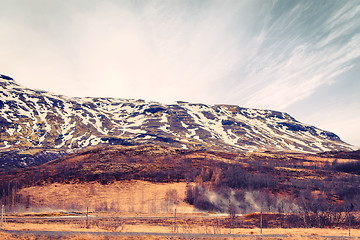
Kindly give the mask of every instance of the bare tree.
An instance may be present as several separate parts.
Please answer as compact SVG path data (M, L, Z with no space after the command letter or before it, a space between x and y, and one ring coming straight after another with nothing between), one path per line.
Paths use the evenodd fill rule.
M176 189L170 189L168 190L167 191L165 195L165 201L167 201L169 205L176 205L180 202L178 194Z
M228 209L229 216L233 221L236 217L238 212L238 210L235 204L234 203L230 203Z

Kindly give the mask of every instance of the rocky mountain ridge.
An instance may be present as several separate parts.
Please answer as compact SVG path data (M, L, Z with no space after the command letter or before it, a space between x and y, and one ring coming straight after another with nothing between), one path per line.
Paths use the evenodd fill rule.
M187 149L204 149L238 151L297 151L304 152L343 151L353 150L352 146L341 141L337 135L297 121L287 113L267 110L250 109L232 105L210 105L179 102L172 104L164 104L142 100L88 97L84 98L67 97L39 90L29 89L18 84L10 77L0 74L0 113L1 135L0 147L1 151L8 150L32 148L55 149L63 150L80 148L102 144L107 145L133 145L149 143Z

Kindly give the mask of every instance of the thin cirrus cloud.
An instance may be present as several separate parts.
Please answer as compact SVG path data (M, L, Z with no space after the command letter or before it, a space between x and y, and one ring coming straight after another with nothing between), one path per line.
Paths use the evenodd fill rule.
M28 77L26 81L38 82L37 87L44 83L42 78L47 78L46 87L55 89L70 80L73 87L60 89L65 94L76 96L97 95L119 97L140 97L168 102L181 99L214 103L223 101L242 104L254 107L272 108L282 110L294 103L309 96L320 86L328 83L351 66L351 61L359 56L359 35L355 35L345 44L339 40L359 26L358 21L348 21L359 17L359 8L353 8L350 3L339 9L332 7L319 18L315 18L319 9L311 10L315 4L308 1L301 2L284 7L282 1L265 2L257 1L210 1L206 2L176 1L171 3L164 1L139 1L137 5L127 1L91 1L82 5L65 4L53 19L49 13L44 15L44 22L50 22L42 26L38 15L29 20L16 18L8 26L8 36L16 36L11 39L18 50L12 60L20 62L22 70L16 69L21 80L33 72L38 80ZM314 19L314 24L305 23ZM98 80L105 84L99 85ZM223 95L230 90L230 94Z
M337 77L351 68L354 62L360 55L360 35L359 31L360 15L360 7L352 8L349 4L340 9L320 18L320 20L314 19L315 24L305 25L304 21L311 21L315 16L309 13L310 7L301 2L285 15L276 16L281 20L267 22L268 27L260 33L261 39L268 39L258 46L257 53L243 69L244 83L235 88L232 95L247 96L243 98L244 104L254 107L270 108L283 110L295 103L304 99L315 93L316 89L324 85L333 84ZM348 22L351 15L352 21ZM318 14L315 10L312 14Z
M360 49L360 5L357 0L342 1L312 0L297 1L275 0L271 1L253 0L166 1L158 0L141 1L89 0L64 1L26 0L2 0L0 4L0 27L2 34L0 41L0 59L1 73L10 75L27 87L42 89L70 96L96 96L126 98L140 98L168 103L179 100L212 104L223 103L235 104L248 107L288 111L298 117L331 127L329 119L325 122L314 114L312 119L305 116L304 106L311 100L315 109L322 109L317 93L326 89L331 93L344 80L344 74L352 73L347 81L356 81L354 76L359 74L360 68L353 68L359 63ZM355 90L359 88L356 82L341 95L343 105L335 104L338 109L325 108L329 116L347 110L346 116L359 117L359 110L343 107L347 100L354 101ZM349 135L349 140L355 139Z

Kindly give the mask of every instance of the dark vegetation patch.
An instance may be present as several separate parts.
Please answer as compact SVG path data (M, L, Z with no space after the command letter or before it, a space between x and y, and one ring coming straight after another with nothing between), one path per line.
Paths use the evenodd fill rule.
M333 168L337 171L338 171L355 174L360 175L360 161L358 160L356 161L348 162L344 163L340 163L334 162L333 164Z
M322 157L333 158L350 159L355 159L360 160L360 150L356 150L358 151L331 151L327 152L319 153L317 155Z
M41 165L45 163L63 156L66 155L66 151L55 151L40 149L28 149L27 151L13 150L0 152L0 173L5 173L15 169L22 168L37 166Z
M285 122L281 122L279 123L278 124L278 125L286 127L288 130L297 132L298 131L307 131L307 127L304 126L300 124L292 123Z
M236 126L245 127L249 128L249 125L245 124L245 123L234 120L222 120L222 125L227 126Z
M158 112L162 112L167 110L166 109L162 107L151 107L149 108L144 110L144 113L150 113L154 114Z
M127 146L131 146L135 145L135 143L129 139L120 138L114 137L104 137L102 138L101 139L101 140L110 144L111 145L118 145Z

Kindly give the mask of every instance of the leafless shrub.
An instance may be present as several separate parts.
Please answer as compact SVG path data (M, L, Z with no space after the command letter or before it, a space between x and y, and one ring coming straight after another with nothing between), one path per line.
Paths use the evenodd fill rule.
M100 229L103 229L107 231L118 232L122 232L124 229L125 225L126 225L124 220L123 220L119 218L115 217L110 219L104 220L93 220L89 225L89 227L96 227Z

